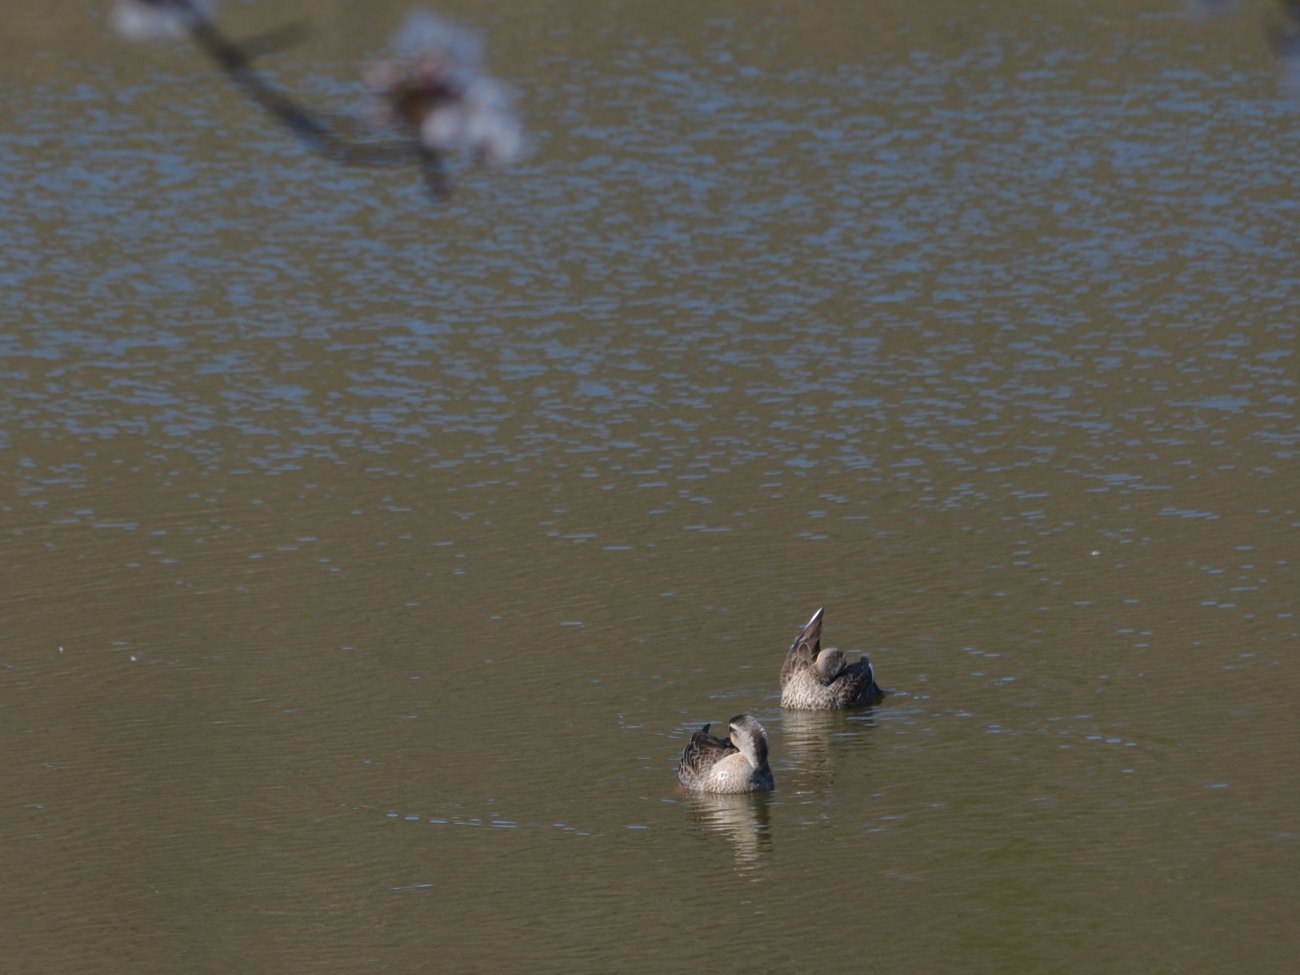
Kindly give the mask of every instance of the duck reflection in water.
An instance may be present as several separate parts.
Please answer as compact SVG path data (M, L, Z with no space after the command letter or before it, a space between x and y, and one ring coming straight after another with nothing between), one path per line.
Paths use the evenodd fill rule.
M765 792L774 788L774 778L768 760L768 739L765 729L751 714L740 714L729 720L730 734L728 741L709 734L709 725L694 733L684 750L678 768L679 782L689 790L715 794Z
M829 768L829 755L832 737L844 731L844 712L792 710L783 714L781 727L784 752L798 769L823 772Z
M692 792L686 797L692 823L704 829L725 836L732 844L737 863L741 866L753 866L771 851L772 841L770 826L769 794L764 792L745 794L723 794Z
M866 751L872 747L871 731L876 724L872 712L856 712L841 710L788 710L783 713L781 724L781 739L793 773L812 773L822 776L830 772L837 758Z
M799 710L833 710L860 707L874 703L883 697L883 692L875 680L873 667L865 654L853 665L847 664L843 653L835 648L822 649L820 645L823 610L818 609L796 637L788 652L780 673L781 703L783 708Z

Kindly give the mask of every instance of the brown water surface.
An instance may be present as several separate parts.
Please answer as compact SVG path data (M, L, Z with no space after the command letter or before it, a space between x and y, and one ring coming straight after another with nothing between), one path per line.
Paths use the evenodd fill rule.
M1298 952L1297 632L1297 108L1277 97L1271 53L1250 17L1205 25L1161 5L669 4L458 4L446 12L488 30L492 67L520 87L535 151L511 173L459 172L456 198L434 209L411 171L337 169L272 128L183 46L132 46L108 36L101 11L7 8L0 150L0 465L0 592L0 810L5 970L50 972L667 971L1288 972ZM305 13L319 32L269 65L315 105L360 106L359 66L378 52L404 8L387 4L233 6L222 15L248 31ZM791 636L823 604L828 643L870 653L889 698L850 715L782 714L775 679ZM778 789L768 797L691 798L676 791L675 761L691 729L751 710L770 730Z

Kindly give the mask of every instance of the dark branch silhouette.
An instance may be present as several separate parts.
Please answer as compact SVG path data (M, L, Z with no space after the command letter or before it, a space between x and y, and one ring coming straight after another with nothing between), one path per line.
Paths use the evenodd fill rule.
M238 42L224 35L203 9L201 0L119 0L114 12L119 31L137 38L184 34L248 98L313 152L345 164L368 165L417 164L433 197L444 200L451 193L443 156L462 149L481 162L508 162L519 155L523 140L505 89L479 71L477 42L467 34L427 14L411 17L398 40L398 59L377 65L370 80L381 105L378 117L403 131L406 137L381 143L356 142L342 135L337 126L280 90L253 67L257 57L286 50L300 42L309 31L305 24L292 23Z

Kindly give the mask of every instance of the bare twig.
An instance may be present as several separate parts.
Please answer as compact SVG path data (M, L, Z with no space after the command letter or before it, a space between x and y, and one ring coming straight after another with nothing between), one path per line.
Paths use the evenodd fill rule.
M365 165L417 164L434 198L446 199L451 189L444 162L446 155L459 152L485 164L506 164L522 155L524 140L508 89L482 72L477 37L424 12L411 15L396 40L396 57L373 65L366 78L375 96L374 120L397 127L405 137L378 142L349 140L338 120L312 111L268 80L254 65L256 57L285 50L299 43L309 30L304 23L292 23L237 42L222 33L207 13L206 0L117 0L113 15L120 31L134 37L185 36L250 100L314 152L342 163Z

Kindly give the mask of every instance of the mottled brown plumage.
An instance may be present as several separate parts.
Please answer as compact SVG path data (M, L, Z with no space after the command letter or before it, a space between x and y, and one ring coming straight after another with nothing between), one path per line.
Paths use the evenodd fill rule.
M875 681L873 668L865 654L853 665L846 664L843 652L833 648L822 650L820 644L823 610L819 609L802 629L789 649L780 674L781 702L784 708L803 710L831 710L858 707L873 703L882 697L883 693Z
M762 725L749 714L741 714L730 719L730 740L720 739L708 733L710 725L706 724L701 731L693 733L683 752L678 769L679 780L685 788L712 793L738 793L771 790L774 786L774 780L768 761L768 739Z

